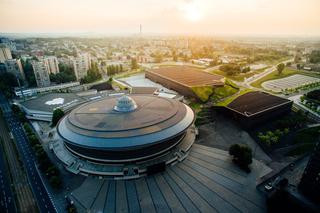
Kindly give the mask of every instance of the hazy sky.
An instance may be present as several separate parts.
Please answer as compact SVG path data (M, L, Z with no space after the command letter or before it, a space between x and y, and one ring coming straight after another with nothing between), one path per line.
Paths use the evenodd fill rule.
M139 24L142 24L144 33L183 34L210 34L214 35L223 34L286 35L320 35L320 0L0 0L0 32L27 32L31 33L40 32L46 33L51 32L59 33L64 32L74 33L79 32L95 32L113 34L131 34L139 32Z

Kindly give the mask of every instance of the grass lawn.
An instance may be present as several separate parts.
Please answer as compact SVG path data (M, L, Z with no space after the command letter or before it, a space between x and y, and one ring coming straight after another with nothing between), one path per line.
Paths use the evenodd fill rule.
M266 69L270 67L269 66L261 69L259 69L255 70L247 73L235 75L229 76L231 75L228 75L224 72L220 70L215 70L210 73L221 75L228 78L233 80L236 81L244 81L245 78L248 78L256 74L258 74L262 72Z
M239 87L229 80L225 80L225 85L221 87L204 86L198 87L192 87L193 92L197 95L202 102L206 102L209 98L213 101L217 101L233 95L239 91Z
M245 89L240 90L239 92L235 94L230 96L231 97L226 98L223 100L215 104L215 106L226 106L230 103L235 99L240 96L245 94L249 92L252 92L253 90L245 88Z
M269 80L273 80L283 78L288 77L295 74L307 75L308 76L320 78L320 76L319 74L311 73L307 71L294 70L289 68L286 68L282 71L284 72L280 75L279 75L277 70L276 70L260 79L252 83L251 86L259 88L262 88L261 85L264 82Z
M215 89L211 86L200 86L198 87L192 87L192 90L202 102L206 102L212 94L214 90Z
M111 85L112 83L112 85L120 88L120 90L125 90L129 88L124 86L123 85L118 83L119 82L113 81L112 81Z
M213 101L221 100L222 99L226 98L235 94L239 91L239 88L232 85L228 84L227 80L226 83L223 87L219 87L215 88L213 93L212 97L211 97Z

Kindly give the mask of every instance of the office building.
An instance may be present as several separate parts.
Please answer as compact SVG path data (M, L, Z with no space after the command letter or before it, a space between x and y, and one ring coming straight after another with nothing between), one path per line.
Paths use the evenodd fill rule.
M21 61L20 59L9 59L5 61L5 67L6 71L15 75L15 76L20 77L18 78L24 81L25 80L25 76L24 71L22 66Z
M9 48L3 45L0 45L0 63L4 63L6 60L11 59L12 59L12 57L11 52Z
M43 87L50 86L49 69L48 63L44 60L39 60L41 61L33 61L32 64L33 69L37 84L38 87Z
M59 73L59 63L56 57L54 56L46 56L48 57L44 57L46 58L44 59L48 65L49 71L49 73L55 74Z
M81 53L76 57L72 59L73 63L74 70L76 77L77 80L79 81L87 75L87 71L91 68L91 61L90 54L88 53Z

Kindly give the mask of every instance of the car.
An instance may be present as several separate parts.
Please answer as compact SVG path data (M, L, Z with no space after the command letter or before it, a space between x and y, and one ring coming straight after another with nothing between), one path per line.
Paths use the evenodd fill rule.
M272 185L272 182L267 183L264 187L265 189L265 190L269 192L273 190L274 189Z

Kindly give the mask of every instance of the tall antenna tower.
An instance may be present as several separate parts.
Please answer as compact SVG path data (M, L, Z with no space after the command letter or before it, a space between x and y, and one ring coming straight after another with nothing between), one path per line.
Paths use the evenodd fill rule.
M142 35L142 25L140 23L140 35Z

